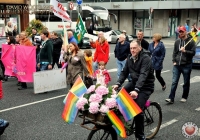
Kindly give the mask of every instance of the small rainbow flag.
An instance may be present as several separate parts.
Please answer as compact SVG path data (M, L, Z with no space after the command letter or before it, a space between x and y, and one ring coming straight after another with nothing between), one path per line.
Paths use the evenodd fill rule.
M79 75L74 84L70 90L70 91L76 95L76 96L80 97L85 93L87 92L87 89L81 77L79 76L81 75Z
M123 87L118 94L116 99L119 109L123 116L125 120L125 121L129 121L130 120L135 116L142 112L142 110L140 108L126 91Z
M78 102L78 97L71 92L69 92L66 98L66 102L62 115L62 117L66 122L70 124L74 122L75 119L78 112L78 108L76 106L77 100Z
M124 138L126 138L126 133L125 128L122 122L117 116L114 112L113 110L109 110L107 113L107 115L111 121L118 135L119 135Z

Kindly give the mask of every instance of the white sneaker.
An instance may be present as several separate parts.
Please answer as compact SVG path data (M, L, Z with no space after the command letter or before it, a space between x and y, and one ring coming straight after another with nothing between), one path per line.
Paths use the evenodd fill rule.
M179 101L185 103L187 100L184 98L183 98Z
M172 100L168 98L169 99L166 99L164 100L170 104L173 104L175 102L173 101Z

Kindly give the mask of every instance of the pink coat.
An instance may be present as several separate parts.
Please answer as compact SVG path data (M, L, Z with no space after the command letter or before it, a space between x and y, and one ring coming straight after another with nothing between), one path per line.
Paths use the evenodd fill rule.
M106 69L103 70L103 74L105 77L105 81L104 81L106 85L111 81L111 79L110 75ZM97 74L101 73L100 72L100 70L96 70L94 73L94 77L96 78Z

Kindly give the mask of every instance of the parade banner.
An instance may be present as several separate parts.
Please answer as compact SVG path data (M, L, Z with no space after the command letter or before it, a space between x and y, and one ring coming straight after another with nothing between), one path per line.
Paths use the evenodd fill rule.
M16 69L13 71L16 73L17 77L20 82L33 82L33 73L36 72L36 47L27 46L23 46L19 45L17 46L16 47Z
M15 64L16 66L16 62L15 59L16 61L15 54L15 45L12 45L2 44L2 54L1 58L5 68L5 73L3 74L10 76L16 76L16 74L14 72L15 66L16 68Z
M52 0L49 2L51 3L49 4L53 6L51 7L53 11L54 15L64 20L65 21L72 22L70 16L69 16L64 8L64 7L61 3L56 0Z

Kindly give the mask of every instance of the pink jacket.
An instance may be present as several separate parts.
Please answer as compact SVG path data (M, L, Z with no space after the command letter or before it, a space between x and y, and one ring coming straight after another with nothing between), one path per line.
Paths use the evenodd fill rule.
M103 74L104 76L105 74L105 84L107 85L111 80L111 79L110 75L106 69L104 69ZM96 78L96 75L100 73L100 70L96 70L94 73L94 77Z

